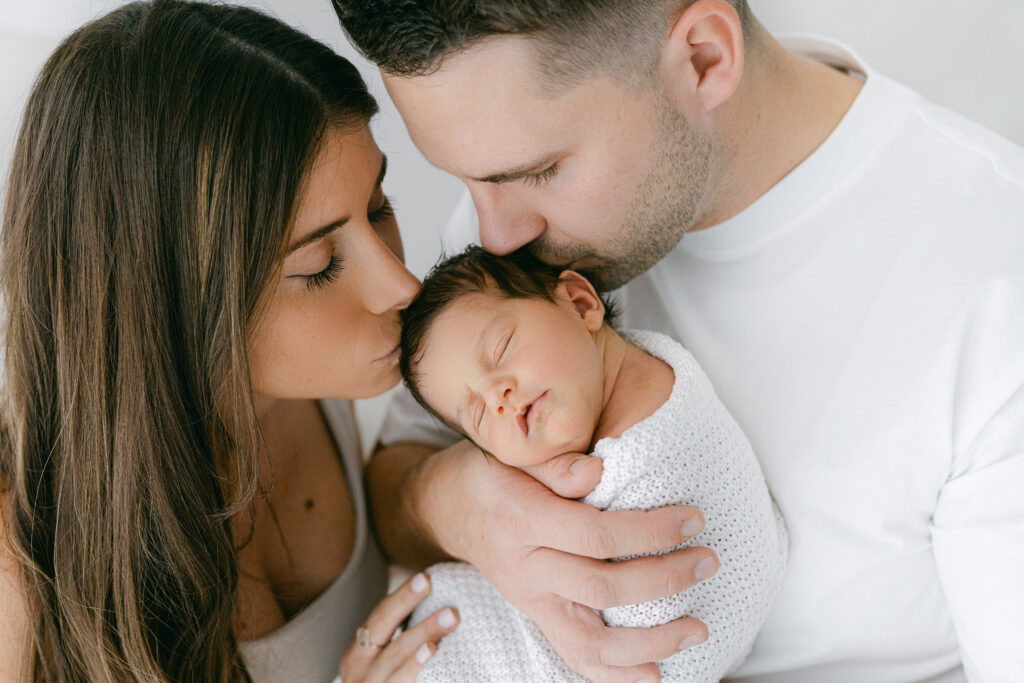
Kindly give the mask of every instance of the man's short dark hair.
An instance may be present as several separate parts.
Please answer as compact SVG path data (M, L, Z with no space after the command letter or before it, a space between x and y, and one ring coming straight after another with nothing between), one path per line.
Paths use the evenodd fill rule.
M599 70L635 80L638 73L654 77L657 56L675 18L695 0L331 0L342 25L357 49L386 72L398 76L417 76L436 72L447 58L491 37L518 36L533 39L539 68L552 84L563 86L576 82L580 77ZM745 0L729 0L739 15L746 36L753 18Z
M465 436L460 427L451 423L426 403L419 389L420 378L417 368L422 352L422 344L432 324L448 305L463 296L475 293L489 294L511 299L540 299L555 302L555 291L565 268L546 264L530 254L525 247L503 256L493 254L474 244L461 253L445 259L436 265L424 280L421 291L402 314L401 353L399 365L404 381L417 402L450 427ZM605 323L612 324L616 315L614 305L607 296L602 295L605 311Z

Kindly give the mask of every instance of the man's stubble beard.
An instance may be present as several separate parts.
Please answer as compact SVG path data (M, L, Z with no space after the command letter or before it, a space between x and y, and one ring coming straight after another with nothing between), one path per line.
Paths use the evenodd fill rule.
M635 195L622 224L610 243L596 247L580 243L556 244L545 243L541 237L528 246L535 256L548 263L571 264L585 259L586 265L578 269L602 292L614 290L650 268L669 252L699 219L703 201L707 195L714 148L710 136L697 129L684 119L663 94L659 93L656 106L657 136L651 143L651 163L648 173L637 183Z

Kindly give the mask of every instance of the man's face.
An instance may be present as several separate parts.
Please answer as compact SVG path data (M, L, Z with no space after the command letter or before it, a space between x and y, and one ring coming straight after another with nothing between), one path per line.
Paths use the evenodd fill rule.
M563 93L547 96L539 89L542 77L532 63L534 53L525 38L502 38L486 41L448 60L440 71L427 76L384 78L415 144L433 164L462 179L470 190L479 215L481 244L490 251L504 254L528 243L541 260L585 272L601 290L614 289L648 268L670 250L703 213L712 151L709 135L684 121L662 93L649 86L631 88L608 76L592 75Z

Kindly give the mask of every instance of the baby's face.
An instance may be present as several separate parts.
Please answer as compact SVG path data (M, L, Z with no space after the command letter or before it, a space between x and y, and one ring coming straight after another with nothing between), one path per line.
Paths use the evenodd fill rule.
M594 336L603 321L603 307L599 313L580 311L580 306L559 293L555 302L538 299L512 299L476 293L460 297L442 310L425 336L419 365L420 391L426 402L451 423L459 426L477 445L511 467L538 464L565 452L587 452L604 404L604 362Z

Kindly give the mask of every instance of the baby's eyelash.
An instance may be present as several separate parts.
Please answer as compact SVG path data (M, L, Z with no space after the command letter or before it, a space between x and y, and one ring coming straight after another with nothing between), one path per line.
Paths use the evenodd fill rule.
M342 259L332 252L329 262L325 269L317 273L311 275L305 276L307 290L312 290L324 287L334 281L343 269L343 264Z
M497 366L500 362L509 345L513 333L509 333L498 345L495 349L494 360L494 365Z
M538 186L546 184L552 180L557 173L558 169L558 163L555 162L543 170L537 173L528 175L523 178L525 184L529 186Z

